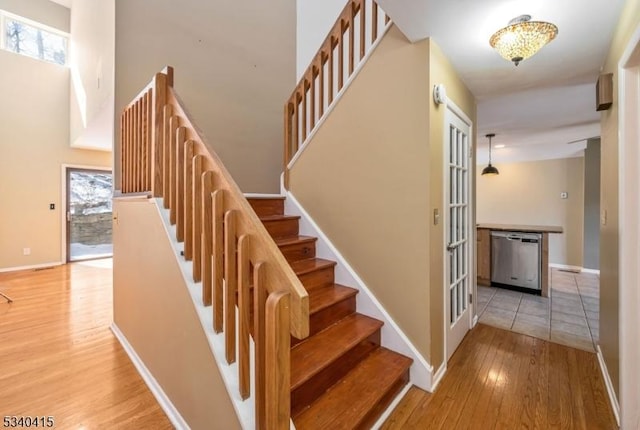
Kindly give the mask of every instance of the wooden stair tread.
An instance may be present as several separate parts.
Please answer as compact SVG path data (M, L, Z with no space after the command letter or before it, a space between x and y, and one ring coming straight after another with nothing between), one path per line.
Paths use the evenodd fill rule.
M283 202L286 198L286 196L276 195L254 196L249 195L248 197L245 193L245 197L249 202L253 201L274 200L283 200Z
M353 288L344 286L339 284L333 284L327 286L315 289L309 293L309 312L311 315L332 305L357 294L358 290Z
M317 241L317 237L299 235L297 236L290 236L286 237L276 238L274 240L277 246L285 246L290 245L307 242L313 242Z
M328 267L332 267L336 265L337 262L319 258L311 258L309 259L301 260L290 263L293 270L298 276L304 274Z
M260 216L259 218L263 223L268 222L274 222L286 220L296 220L300 219L300 216L290 215L268 215L266 216Z
M328 390L309 407L293 418L296 427L302 429L323 429L327 428L340 429L358 428L363 425L366 420L371 419L372 407L385 399L388 393L405 373L412 363L411 359L387 349L380 347L366 357L361 363L342 379Z
M384 323L380 321L357 313L351 315L293 347L291 351L291 390L296 389L359 343L380 329Z

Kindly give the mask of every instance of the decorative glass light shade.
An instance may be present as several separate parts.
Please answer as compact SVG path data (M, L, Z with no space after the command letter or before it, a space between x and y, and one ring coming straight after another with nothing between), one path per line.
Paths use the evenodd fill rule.
M490 45L497 50L502 57L513 62L516 66L522 61L532 56L558 35L558 27L548 22L530 21L531 15L522 15L511 20L508 26L496 32L490 39Z
M489 162L487 166L483 169L482 174L483 175L490 175L488 176L498 175L499 173L498 169L491 164L491 141L494 136L495 138L495 133L491 133L486 135L486 136L489 140Z

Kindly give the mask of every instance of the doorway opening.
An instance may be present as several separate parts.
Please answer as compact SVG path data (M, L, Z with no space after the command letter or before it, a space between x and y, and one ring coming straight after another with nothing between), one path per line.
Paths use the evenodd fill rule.
M112 236L112 201L113 179L111 171L74 168L66 168L66 202L67 262L111 257L113 253Z

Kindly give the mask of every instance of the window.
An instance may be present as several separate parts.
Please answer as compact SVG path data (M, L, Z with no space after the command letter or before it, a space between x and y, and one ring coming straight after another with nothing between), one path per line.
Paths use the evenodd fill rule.
M38 59L62 65L66 65L67 55L68 34L60 31L27 19L0 10L0 21L2 28L1 47L6 50Z

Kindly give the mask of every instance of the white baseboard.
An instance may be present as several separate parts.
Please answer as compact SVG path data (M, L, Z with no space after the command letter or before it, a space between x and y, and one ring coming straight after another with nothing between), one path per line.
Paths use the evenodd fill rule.
M440 368L436 371L432 379L432 391L434 391L441 380L445 374L447 369L446 362L446 361L441 364Z
M600 270L594 269L590 269L579 266L567 265L555 263L551 263L550 262L549 267L563 270L567 270L572 272L581 273L600 274Z
M44 263L32 265L19 266L13 267L4 268L0 268L0 273L9 272L29 270L55 267L65 264L62 262L51 262L49 263Z
M566 270L579 273L583 270L581 266L576 266L568 265L553 263L549 263L549 267L564 270Z
M582 268L582 273L586 273L600 275L600 270L596 269L594 269Z
M225 333L214 333L212 329L213 325L213 313L210 306L204 306L202 299L202 282L193 282L193 263L186 260L181 253L184 249L184 243L176 241L176 226L170 223L169 210L164 209L162 198L157 198L153 200L159 212L169 239L174 250L174 254L181 271L195 310L199 317L203 331L206 336L214 359L226 388L228 394L242 428L255 428L255 395L245 400L241 398L239 393L238 362L229 365L226 361ZM251 373L251 392L255 394L255 379L253 361L255 348L252 337L250 341ZM236 344L236 357L238 353L239 344Z
M599 344L596 346L597 352L597 356L601 371L609 396L610 402L619 428L620 426L620 407L615 392L603 355Z
M389 417L401 401L412 386L412 384L408 383L389 405L376 422L371 428L371 430L376 430L380 429L385 422Z
M190 428L186 422L165 393L160 385L155 379L151 373L137 354L124 335L114 322L111 326L111 330L120 343L139 373L165 413L175 428L188 430Z
M358 275L291 193L286 191L285 213L300 216L300 234L318 237L316 245L316 256L336 261L335 274L336 282L358 289L359 293L356 297L358 312L378 319L384 322L382 329L382 345L407 356L414 360L410 370L410 379L411 383L426 391L431 392L435 386L434 381L433 368L417 349L392 318Z

